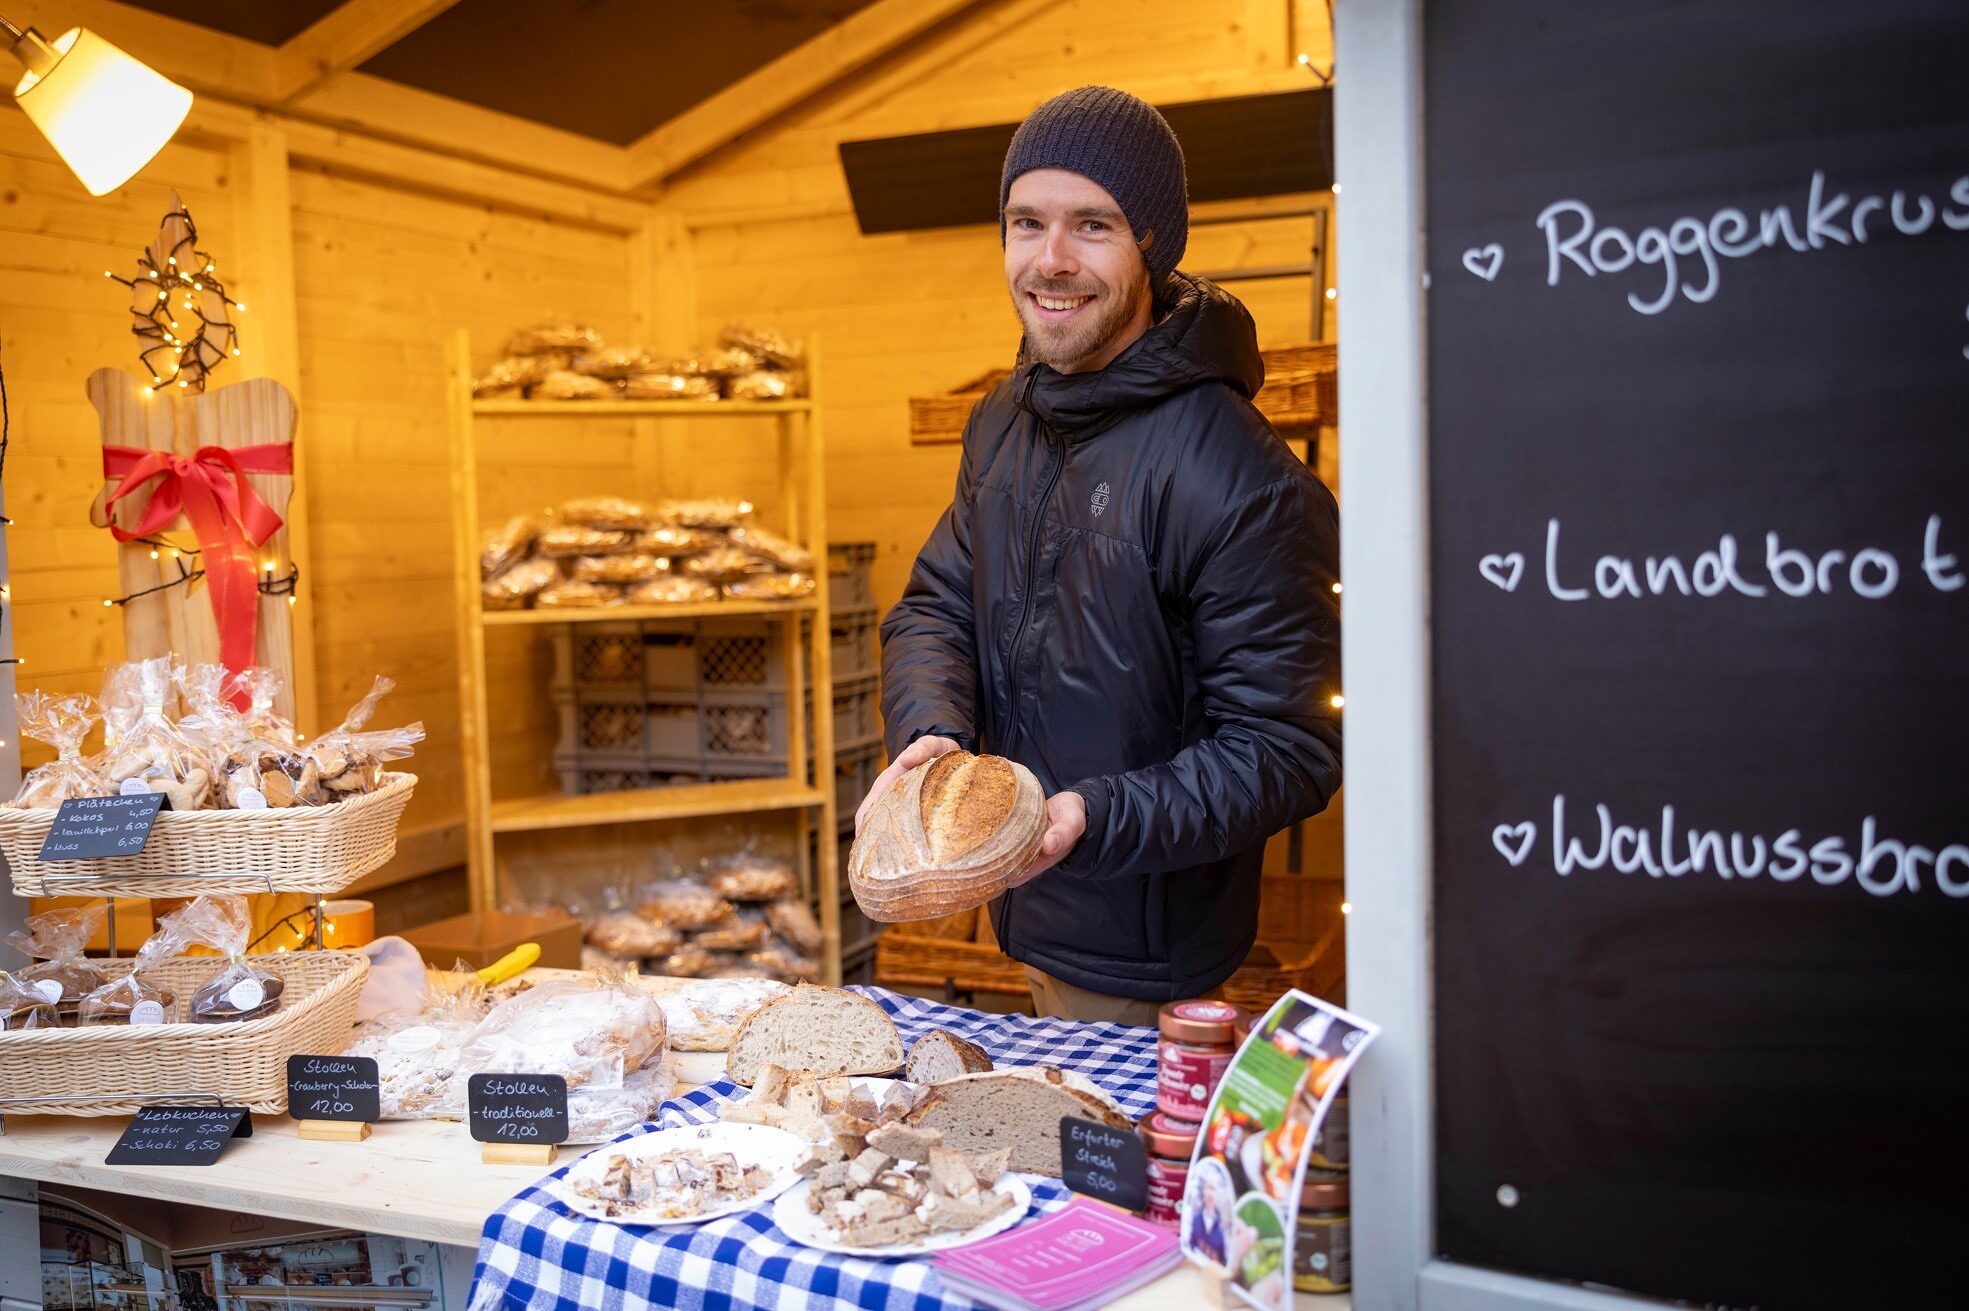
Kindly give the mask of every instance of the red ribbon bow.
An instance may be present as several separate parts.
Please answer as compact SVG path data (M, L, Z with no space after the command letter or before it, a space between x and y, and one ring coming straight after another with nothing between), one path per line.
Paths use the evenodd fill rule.
M198 542L219 633L221 662L234 673L255 663L258 592L253 551L282 527L282 518L260 498L246 477L247 473L292 474L293 446L270 443L229 449L205 445L188 457L164 451L122 446L103 447L104 477L121 480L105 500L105 511L155 481L135 527L127 530L110 525L116 540L126 542L163 531L182 514L188 520Z

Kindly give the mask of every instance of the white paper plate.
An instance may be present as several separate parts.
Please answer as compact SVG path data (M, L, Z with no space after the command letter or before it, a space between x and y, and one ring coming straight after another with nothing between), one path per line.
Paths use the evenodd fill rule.
M556 1197L576 1213L620 1225L688 1225L763 1206L800 1179L794 1168L808 1153L808 1144L792 1133L765 1125L713 1122L708 1124L661 1130L628 1141L598 1148L579 1159L562 1178L555 1180L551 1187ZM688 1216L671 1216L652 1211L645 1214L632 1211L611 1215L604 1203L579 1195L572 1186L579 1180L598 1180L613 1157L623 1155L642 1160L670 1151L689 1149L707 1152L729 1151L742 1164L760 1166L774 1175L767 1187L754 1195Z
M1001 1233L1023 1220L1031 1206L1032 1195L1028 1183L1015 1175L1006 1175L998 1181L993 1190L1011 1197L1014 1205L987 1222L966 1231L945 1231L911 1243L876 1246L854 1246L841 1243L820 1217L808 1210L807 1199L813 1180L802 1178L795 1187L780 1194L773 1208L773 1221L793 1240L819 1250L859 1257L898 1257L917 1256L965 1246Z

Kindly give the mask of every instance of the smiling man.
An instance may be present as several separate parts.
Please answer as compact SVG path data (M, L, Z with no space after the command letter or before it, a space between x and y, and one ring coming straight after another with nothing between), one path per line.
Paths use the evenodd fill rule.
M1337 506L1250 403L1264 378L1252 318L1233 296L1176 268L1186 245L1188 218L1183 153L1167 124L1149 104L1111 88L1085 87L1044 103L1016 132L1000 182L1006 280L1025 333L1018 366L969 416L954 498L919 554L903 598L883 621L883 703L891 764L869 792L872 801L902 772L957 746L1007 756L1030 767L1048 792L1048 826L1037 862L990 910L1000 948L1024 964L1039 1013L1152 1025L1160 1002L1214 991L1241 963L1255 936L1263 843L1271 833L1323 809L1339 782L1339 732L1329 700L1338 689Z

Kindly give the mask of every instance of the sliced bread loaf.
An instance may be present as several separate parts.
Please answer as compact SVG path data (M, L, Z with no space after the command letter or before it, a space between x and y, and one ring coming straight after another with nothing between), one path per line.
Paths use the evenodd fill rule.
M766 1002L746 1017L732 1037L727 1059L727 1071L737 1083L750 1086L768 1065L821 1074L888 1075L904 1063L904 1050L893 1022L876 1003L844 989L802 985L791 992Z
M974 1154L1009 1148L1011 1170L1061 1176L1060 1118L1071 1115L1126 1130L1133 1124L1111 1096L1082 1076L1046 1065L963 1075L940 1083L905 1123L942 1132L945 1147Z
M929 1032L915 1042L909 1050L906 1079L911 1083L924 1085L940 1083L966 1074L992 1071L993 1060L982 1048L946 1030L938 1029Z

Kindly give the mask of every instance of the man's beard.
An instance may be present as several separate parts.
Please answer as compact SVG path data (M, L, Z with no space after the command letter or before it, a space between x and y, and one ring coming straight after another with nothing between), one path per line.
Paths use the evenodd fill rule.
M1133 283L1117 290L1095 281L1091 287L1061 287L1041 278L1023 279L1012 290L1012 298L1025 333L1025 350L1030 357L1063 371L1100 353L1130 325L1142 289ZM1091 294L1095 297L1081 312L1066 322L1048 322L1038 317L1029 297L1034 294L1066 299Z

